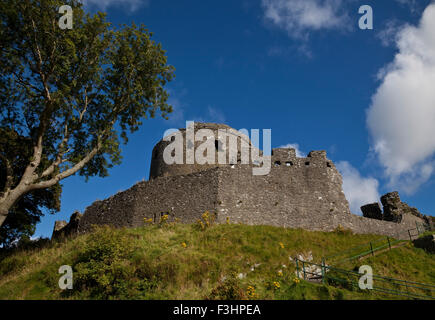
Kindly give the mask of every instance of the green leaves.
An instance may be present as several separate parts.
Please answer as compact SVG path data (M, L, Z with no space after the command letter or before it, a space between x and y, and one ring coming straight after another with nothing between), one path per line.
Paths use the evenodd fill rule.
M53 151L47 158L54 160L59 143L65 135L64 130L68 126L68 146L71 150L70 165L74 165L89 153L96 146L99 138L105 142L101 152L107 154L106 161L98 161L100 167L81 170L81 174L101 174L110 163L115 164L119 161L119 138L127 142L127 133L136 131L142 123L141 119L154 116L159 112L165 119L172 110L167 103L168 95L163 86L173 79L174 68L168 65L164 50L151 39L151 34L144 26L126 25L116 28L110 26L102 12L92 16L83 11L80 2L73 0L28 0L20 1L2 0L0 7L1 28L0 33L7 40L7 44L1 46L0 68L5 71L0 78L0 114L2 126L12 128L22 133L41 128L44 121L48 125L44 130L44 147ZM61 30L57 23L59 18L58 7L65 4L73 8L74 26L72 30ZM7 113L21 115L24 121L19 121L20 117L7 117ZM113 131L115 124L119 124L120 132ZM97 165L89 161L88 166Z
M108 226L95 229L95 233L91 234L85 243L82 251L75 261L73 266L76 278L75 289L91 288L93 297L107 299L125 292L124 284L134 275L134 266L128 263L135 249L131 238L123 232L111 230Z
M17 157L26 165L14 168L14 189L24 193L53 186L63 179L77 172L87 178L95 175L104 176L108 174L107 169L121 162L120 140L127 144L129 134L139 129L143 119L159 114L166 119L172 108L167 102L168 96L164 86L174 78L174 68L168 64L164 49L151 39L152 35L144 26L128 25L113 27L106 19L106 14L99 12L94 15L84 13L81 2L75 0L0 0L0 124L0 128L28 139L28 150L24 153L9 144L7 157ZM70 5L73 11L73 29L60 29L58 23L60 16L58 10L61 5ZM0 208L4 213L3 200L0 196ZM6 181L0 181L0 187L6 185Z

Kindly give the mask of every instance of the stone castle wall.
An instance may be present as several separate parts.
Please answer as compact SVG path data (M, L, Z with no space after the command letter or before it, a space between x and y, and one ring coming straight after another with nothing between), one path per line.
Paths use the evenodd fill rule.
M397 202L398 195L387 201L393 201L393 213L389 212L385 215L400 216L400 219L379 219L379 213L373 203L362 211L369 212L367 217L358 216L350 213L349 206L342 189L342 178L332 161L327 158L325 151L311 151L307 157L298 158L294 149L279 148L272 151L270 173L266 175L253 175L252 167L259 164L241 164L239 154L233 164L219 165L166 165L163 161L164 147L168 145L169 141L161 141L154 149L149 181L144 181L103 201L97 201L86 209L76 228L79 233L91 231L92 225L108 224L117 227L139 227L144 225L144 219L152 218L154 222L159 222L162 215L169 214L171 220L177 219L184 223L195 223L206 210L217 215L217 222L224 223L228 217L231 223L241 223L253 225L271 225L312 230L331 231L340 226L358 233L370 233L407 239L407 230L416 227L416 222L424 224L424 219L416 214L401 214L401 208L406 208ZM194 128L211 128L213 132L222 128L230 128L224 125L198 124ZM220 149L217 142L216 149Z
M80 233L90 231L93 225L109 224L118 227L136 227L144 225L144 218L151 218L156 222L160 221L161 215L169 213L171 219L179 218L181 222L190 223L194 222L199 218L201 214L207 210L213 212L216 206L217 201L218 179L217 169L211 169L206 171L193 173L186 175L169 176L138 183L128 190L119 193L103 201L97 201L85 210L78 229Z
M413 215L404 215L400 223L389 221L383 221L355 215L350 213L346 199L341 190L341 177L332 164L324 169L321 165L325 161L317 161L317 167L298 167L297 162L292 172L292 167L283 167L273 168L267 177L253 176L247 168L225 169L220 170L220 184L218 198L218 214L220 222L224 222L228 215L231 222L252 225L271 225L320 231L332 231L340 226L360 234L376 234L389 236L402 239L408 239L407 230L416 228L416 222L420 225L425 221ZM319 174L328 176L328 179L317 179ZM299 159L299 164L305 166L305 159ZM292 187L289 189L289 180Z
M162 214L169 213L171 221L177 218L183 223L195 223L205 211L217 214L217 223L225 223L228 216L231 223L242 223L250 225L271 225L322 231L332 231L339 226L357 233L371 233L406 239L408 229L416 228L415 222L421 223L421 219L412 215L405 215L400 223L367 218L351 214L346 200L341 188L341 177L331 162L328 167L323 158L311 159L310 165L306 164L308 158L293 158L293 166L282 165L273 167L268 176L253 176L250 166L236 165L232 167L213 168L205 171L159 178L139 183L127 190L119 193L103 201L98 201L87 208L80 222L78 230L80 233L90 231L93 224L108 224L117 227L138 227L144 225L144 218L151 218L157 223ZM329 178L318 179L321 175Z
M219 201L218 214L224 216L229 216L231 221L249 224L270 224L279 226L300 227L313 229L317 228L321 229L332 213L350 214L348 203L341 189L341 176L331 161L326 158L326 153L312 153L306 158L296 158L294 150L286 153L287 149L274 149L272 157L272 168L269 174L264 176L254 176L249 168L240 165L233 168L224 168L220 169Z

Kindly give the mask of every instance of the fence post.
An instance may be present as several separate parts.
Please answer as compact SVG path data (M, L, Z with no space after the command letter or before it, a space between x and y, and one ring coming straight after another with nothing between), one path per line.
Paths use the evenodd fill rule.
M296 263L297 277L300 278L299 272L299 268L298 259L296 256L295 261Z
M419 235L420 233L418 225L418 223L416 220L415 222L417 230L417 234Z
M374 256L373 247L372 248L372 244L370 241L370 245L372 256Z
M306 280L305 264L305 263L306 262L302 261L303 275L304 280Z
M321 268L322 272L322 283L325 284L325 260L326 259L322 258L322 270Z
M389 244L389 250L391 250L391 246L389 237L387 235L388 246Z
M412 237L410 231L410 229L408 229L408 233L410 240L411 241L412 241Z

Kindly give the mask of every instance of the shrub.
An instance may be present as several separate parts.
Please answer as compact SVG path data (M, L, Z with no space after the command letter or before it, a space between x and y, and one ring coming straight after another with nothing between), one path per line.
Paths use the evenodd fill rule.
M245 291L241 288L239 280L235 271L231 271L225 281L221 282L217 287L213 289L209 296L205 299L212 300L243 300L247 299Z
M130 259L134 251L134 247L130 237L123 231L111 229L110 227L105 226L98 228L88 237L82 250L79 254L76 261L73 266L75 279L74 284L74 289L90 289L92 296L105 299L115 296L124 295L126 292L128 279L133 276L135 269L130 263Z
M258 293L257 295L256 290L254 286L248 286L246 292L246 296L247 294L248 299L253 300L258 298Z
M161 218L159 223L159 227L164 227L168 225L169 224L168 219L169 221L169 214L164 214Z
M14 272L18 272L20 270L25 267L25 265L29 263L29 260L27 256L21 255L13 255L8 257L7 257L0 261L0 274L3 276L10 273Z

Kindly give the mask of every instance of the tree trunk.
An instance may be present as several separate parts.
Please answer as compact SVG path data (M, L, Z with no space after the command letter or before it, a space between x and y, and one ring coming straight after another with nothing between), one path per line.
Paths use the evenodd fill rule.
M0 204L0 228L6 219L8 213L8 209L3 208L2 204Z
M0 199L0 227L2 226L8 215L9 211L15 204L26 192L26 188L23 186L19 186L14 189L10 191Z
M74 174L81 169L98 153L101 148L101 142L98 142L98 145L88 154L81 160L72 167L58 174L54 177L48 180L36 183L33 182L39 177L34 175L35 167L39 166L39 161L29 165L26 169L20 182L14 189L6 191L4 195L0 197L0 228L8 216L9 211L23 195L33 190L49 188L62 180ZM41 150L37 150L39 159L41 156Z

